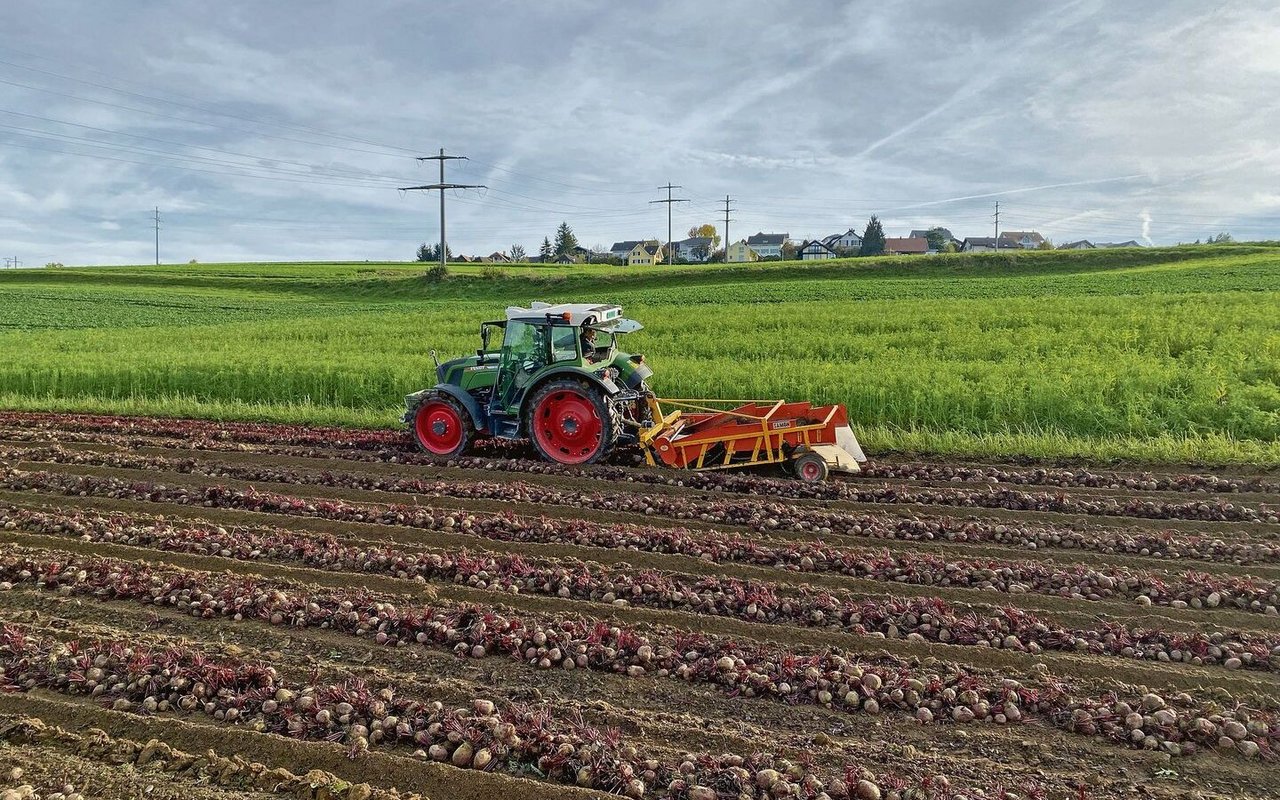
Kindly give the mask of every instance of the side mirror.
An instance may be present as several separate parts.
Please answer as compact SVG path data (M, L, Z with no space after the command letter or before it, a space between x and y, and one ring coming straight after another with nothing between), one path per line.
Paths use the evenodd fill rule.
M482 353L488 349L490 337L490 330L488 326L482 326L481 332L482 346L480 352Z

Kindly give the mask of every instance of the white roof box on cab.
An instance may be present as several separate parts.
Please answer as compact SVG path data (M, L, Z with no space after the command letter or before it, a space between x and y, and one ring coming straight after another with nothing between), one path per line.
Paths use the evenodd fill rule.
M570 303L553 305L541 302L532 302L529 308L511 306L506 309L507 320L519 319L528 320L535 319L542 320L549 316L565 318L573 325L579 325L589 322L596 325L608 326L621 320L622 309L619 305L610 304Z

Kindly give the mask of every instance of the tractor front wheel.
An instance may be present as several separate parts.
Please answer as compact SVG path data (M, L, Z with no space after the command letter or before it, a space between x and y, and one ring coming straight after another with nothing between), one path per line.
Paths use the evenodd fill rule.
M437 394L426 397L416 410L413 419L413 429L416 441L422 450L435 456L452 457L462 454L474 439L475 430L470 414L457 401L445 394Z
M565 464L584 464L595 463L607 457L617 437L619 426L612 407L599 388L577 380L559 380L550 382L537 389L529 401L527 423L529 434L537 450L545 460Z

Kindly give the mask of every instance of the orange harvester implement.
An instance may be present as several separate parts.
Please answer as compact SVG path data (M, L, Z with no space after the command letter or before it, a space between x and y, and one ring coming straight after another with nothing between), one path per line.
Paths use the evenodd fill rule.
M805 402L678 400L649 398L654 425L640 433L639 441L649 463L687 469L719 469L750 465L782 463L793 467L798 476L807 480L822 480L829 469L855 472L865 458L849 426L847 412L843 405L814 406ZM731 408L718 409L706 405L719 402L736 405ZM663 413L662 404L677 408L669 413Z

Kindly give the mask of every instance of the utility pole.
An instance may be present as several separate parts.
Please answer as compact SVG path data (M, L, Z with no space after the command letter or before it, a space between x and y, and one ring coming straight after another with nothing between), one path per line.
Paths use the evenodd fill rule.
M728 254L727 249L730 243L729 235L730 213L731 209L730 204L732 201L730 196L726 195L724 202L725 208L725 219L724 238L725 258L726 264L728 261Z
M667 204L668 212L668 232L667 253L668 263L674 262L674 257L671 252L672 236L672 204L679 202L689 202L689 199L680 199L672 198L671 192L675 188L684 188L678 185L673 185L668 182L666 186L656 187L660 190L665 188L667 192L667 198L658 200L650 201L650 204L661 203Z
M445 189L488 188L483 185L454 184L445 182L445 161L450 160L468 160L466 156L446 155L442 147L437 155L416 158L420 161L435 160L439 162L439 182L435 184L401 188L400 191L423 190L438 190L440 194L440 228L439 251L440 265L442 269L446 266L447 251L445 217Z
M154 213L155 241L155 263L158 267L160 263L159 254L159 241L160 219L160 213L157 206Z
M995 229L995 235L994 248L997 252L999 248L999 218L1000 214L999 207L999 201L995 200L995 207L994 219Z

